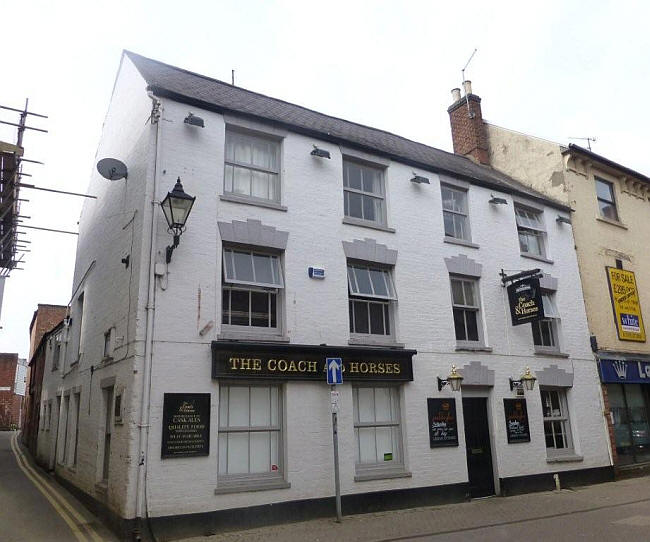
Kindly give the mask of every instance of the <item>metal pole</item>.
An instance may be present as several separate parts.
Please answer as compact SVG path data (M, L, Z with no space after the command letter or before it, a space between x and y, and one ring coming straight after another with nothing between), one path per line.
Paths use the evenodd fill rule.
M342 520L341 499L340 488L339 465L338 440L338 431L337 414L336 409L333 408L332 417L333 437L334 459L335 492L336 498L336 522L340 523ZM331 385L331 392L335 391L335 385Z

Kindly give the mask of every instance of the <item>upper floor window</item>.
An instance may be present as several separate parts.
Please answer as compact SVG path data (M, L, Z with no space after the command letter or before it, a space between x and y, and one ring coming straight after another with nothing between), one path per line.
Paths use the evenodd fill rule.
M596 192L600 216L608 219L617 221L619 220L614 193L614 187L612 183L596 178Z
M545 236L546 232L544 226L542 212L528 208L516 206L515 211L518 234L521 253L540 257L544 258L546 256L545 245Z
M76 327L77 341L77 359L72 361L73 363L79 360L81 356L82 350L82 340L83 320L84 306L85 294L86 293L82 292L77 299L77 319L78 323Z
M386 224L384 179L382 169L347 160L343 161L344 184L344 212L346 217L363 220L381 225Z
M467 191L461 189L450 187L445 185L441 185L442 201L445 236L468 241L470 237L467 200Z
M533 321L531 324L534 344L537 350L559 351L559 325L560 317L553 298L553 294L545 292L542 295L543 306L545 318L540 320Z
M456 340L458 344L463 345L463 344L476 345L482 343L482 330L480 320L480 308L478 290L478 280L474 279L455 277L451 277L452 309Z
M348 264L349 305L350 333L355 334L381 336L393 336L391 321L391 304L397 300L389 269L375 268L360 264Z
M252 327L258 329L278 330L278 298L280 290L284 287L280 264L278 256L262 253L224 248L223 255L222 324L234 326Z
M225 165L224 192L231 194L279 203L280 199L279 152L280 145L278 141L251 134L247 134L227 129L226 134Z
M57 333L53 338L52 370L56 370L59 368L61 353L61 333Z

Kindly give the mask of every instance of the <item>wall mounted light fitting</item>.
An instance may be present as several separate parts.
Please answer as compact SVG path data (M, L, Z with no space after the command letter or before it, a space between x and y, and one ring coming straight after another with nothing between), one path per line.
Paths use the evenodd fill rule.
M452 391L458 391L460 390L463 377L460 373L458 373L455 365L452 365L450 374L446 379L442 379L439 377L437 377L438 386L438 390L441 391L445 385L449 385Z

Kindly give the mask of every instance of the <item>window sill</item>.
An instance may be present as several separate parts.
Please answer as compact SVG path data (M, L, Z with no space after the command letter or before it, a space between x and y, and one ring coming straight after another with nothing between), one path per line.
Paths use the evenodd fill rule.
M272 209L278 210L286 212L288 210L287 207L274 202L261 200L257 200L243 196L240 196L232 194L225 194L219 196L219 200L250 205Z
M280 479L278 480L266 481L226 482L222 484L214 490L214 495L219 495L235 493L248 492L262 491L278 489L287 489L291 487L290 483Z
M348 341L348 345L358 345L377 346L381 346L395 348L405 348L405 344L396 342L391 339L386 339L370 337L360 336L352 336Z
M395 233L396 230L387 226L365 220L348 217L344 217L342 221L345 224L359 226L386 232Z
M572 453L563 454L555 455L547 457L547 463L554 463L575 462L580 462L584 460L583 456L577 455Z
M535 346L534 349L534 354L541 356L547 356L563 358L568 358L571 356L567 353L564 353L558 350L554 349L547 349L543 347Z
M108 482L107 480L103 480L95 483L95 491L104 495L107 493L108 487Z
M545 257L539 256L532 254L524 253L520 253L521 257L551 264L555 263L554 262L554 261Z
M445 236L443 241L446 243L457 245L464 246L477 249L481 247L479 245L466 240L454 238L455 237Z
M476 346L470 345L458 345L455 347L455 351L480 352L487 352L489 353L493 351L493 348L485 346L477 345Z
M597 220L611 225L616 226L625 230L628 230L628 227L623 223L619 221L600 216L595 219Z
M371 471L372 472L362 472L354 476L354 481L359 482L388 479L404 478L408 478L412 477L412 473L400 468L395 469Z
M229 330L223 330L223 328L221 333L217 335L217 340L253 341L260 342L289 343L291 339L287 336L266 334L246 331L244 332Z

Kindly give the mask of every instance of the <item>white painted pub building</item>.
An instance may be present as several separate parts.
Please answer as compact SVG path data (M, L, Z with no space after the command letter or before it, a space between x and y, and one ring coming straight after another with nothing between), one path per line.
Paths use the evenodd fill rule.
M344 372L338 400L338 433L343 514L549 489L611 479L612 468L597 371L591 351L568 208L473 160L124 52L96 157L120 160L128 171L94 171L81 217L70 315L61 331L51 336L43 387L37 459L108 519L124 537L146 535L144 523L168 537L334 514L334 492L331 396L325 373L326 357L341 358ZM503 278L527 271L538 276L545 319L514 326ZM182 233L175 244L160 205L179 180L185 193L196 198ZM528 367L536 379L529 390L522 379ZM456 374L464 377L454 391Z

